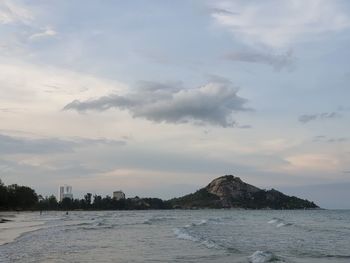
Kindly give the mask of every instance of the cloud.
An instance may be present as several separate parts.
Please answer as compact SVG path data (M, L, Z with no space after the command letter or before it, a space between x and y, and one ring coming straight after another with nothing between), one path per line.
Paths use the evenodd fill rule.
M111 108L115 108L129 111L134 118L144 118L148 120L156 122L177 123L186 123L190 121L196 124L207 124L216 125L224 127L234 126L235 122L232 118L233 113L249 110L244 106L247 100L237 95L238 90L228 81L220 80L209 83L199 87L186 89L182 88L180 84L164 84L152 82L143 82L136 90L124 95L113 94L95 99L83 101L76 100L66 105L63 110L71 110L84 111L91 110L104 111Z
M121 146L126 144L126 142L121 140L96 139L78 138L67 139L49 138L38 138L16 137L0 134L0 154L44 154L73 152L77 148L87 146L102 144L113 146Z
M318 136L314 136L313 139L314 142L322 141L326 139L328 137L324 135L316 135Z
M237 125L236 127L240 129L250 129L254 127L251 125Z
M42 29L42 31L31 35L29 38L29 40L37 40L43 38L52 37L57 35L57 32L53 29L50 27L46 27Z
M314 142L321 142L336 143L347 142L348 140L348 138L342 137L328 138L327 136L321 135L317 135L319 136L315 136L313 139Z
M338 109L338 111L342 112L346 112L350 111L350 107L346 106L339 106Z
M341 117L341 116L339 113L335 112L323 112L325 113L313 114L306 114L300 115L298 119L299 121L300 122L305 124L306 123L316 120L320 120L333 119Z
M283 69L286 69L290 71L294 68L294 60L292 51L291 50L287 52L279 54L273 53L268 53L249 51L236 52L225 54L224 58L231 61L243 62L268 65L272 67L276 70L279 71Z
M3 0L0 3L0 24L11 24L19 22L24 24L28 24L32 19L33 21L33 17L31 12L20 5L15 3L15 1Z
M304 114L300 116L299 116L298 120L303 123L307 123L311 121L315 120L320 116L317 114Z
M339 138L331 138L327 140L329 143L337 143L344 142L348 141L348 138L341 137Z
M20 137L14 137L0 134L0 153L3 154L27 153L40 153L42 154L58 152L67 152L72 151L73 143L57 139L31 139Z
M238 1L214 1L211 10L211 15L217 24L228 29L236 38L253 45L257 44L275 48L279 48L288 46L294 42L320 35L324 33L341 31L350 27L350 18L343 10L338 1L318 0L310 0L306 1L302 0L280 1L276 0L260 1L249 1L242 0Z

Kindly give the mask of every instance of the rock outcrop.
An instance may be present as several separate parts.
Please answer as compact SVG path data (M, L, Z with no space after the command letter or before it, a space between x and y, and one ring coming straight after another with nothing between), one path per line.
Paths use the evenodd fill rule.
M182 197L169 200L170 204L174 207L183 208L238 208L261 209L304 209L317 208L319 207L312 202L292 196L292 197L286 195L276 190L263 190L252 185L245 183L238 177L231 175L227 175L215 179L204 188L201 189L194 193Z
M208 192L215 195L219 197L224 207L229 207L234 206L234 200L250 199L253 198L255 193L261 191L259 188L243 182L240 178L232 175L226 175L228 176L223 176L213 180L206 188Z

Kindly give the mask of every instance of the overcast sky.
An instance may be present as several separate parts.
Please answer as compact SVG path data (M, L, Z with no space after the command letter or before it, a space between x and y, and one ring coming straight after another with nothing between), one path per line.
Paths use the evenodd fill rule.
M92 0L62 1L1 0L0 5L0 178L7 184L16 183L30 186L43 195L56 194L60 184L70 184L77 198L87 192L111 195L111 191L121 189L129 196L150 196L168 198L185 194L207 184L216 177L227 174L234 174L247 182L263 188L275 188L312 199L321 206L337 208L349 208L350 168L350 1L325 0L211 1L202 0L174 1L98 1Z

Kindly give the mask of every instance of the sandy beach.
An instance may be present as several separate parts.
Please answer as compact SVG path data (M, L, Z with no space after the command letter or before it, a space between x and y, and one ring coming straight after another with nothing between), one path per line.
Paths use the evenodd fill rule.
M27 232L34 231L41 228L45 222L39 221L32 216L34 214L24 212L20 213L14 212L0 212L0 221L6 221L0 224L0 245L2 245L14 241L18 237L23 234Z

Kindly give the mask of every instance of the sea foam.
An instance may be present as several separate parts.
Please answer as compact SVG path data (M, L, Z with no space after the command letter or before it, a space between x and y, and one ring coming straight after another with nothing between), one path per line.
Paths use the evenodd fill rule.
M220 249L220 245L219 247L215 242L204 238L199 236L194 236L196 235L192 234L184 228L175 228L174 231L174 233L178 239L188 240L194 242L198 243L210 249L214 248L216 249Z
M258 263L273 262L277 260L277 258L272 252L266 251L257 251L252 254L252 255L248 257L249 262L252 263Z

